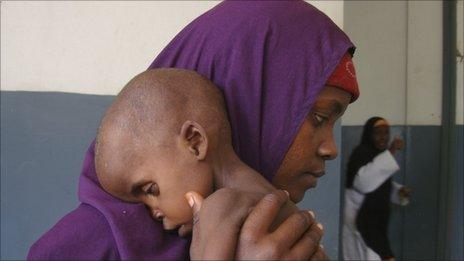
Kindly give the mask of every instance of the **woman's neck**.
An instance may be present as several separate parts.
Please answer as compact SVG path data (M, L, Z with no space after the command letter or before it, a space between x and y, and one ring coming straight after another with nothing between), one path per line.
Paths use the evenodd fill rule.
M232 148L231 149L222 153L216 153L217 157L214 163L214 172L215 190L222 188L230 188L245 192L251 193L256 201L257 202L265 195L275 190L272 184L266 180L263 176L241 161L235 153ZM298 212L299 210L294 203L289 200L281 207L279 214L275 218L270 229L272 231L292 214Z

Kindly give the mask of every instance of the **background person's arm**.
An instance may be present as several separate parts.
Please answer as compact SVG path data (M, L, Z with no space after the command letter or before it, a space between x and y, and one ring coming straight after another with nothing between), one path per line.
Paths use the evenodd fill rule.
M396 152L396 151L404 149L405 143L401 138L395 138L392 142L389 148L383 152L379 154L370 162L359 169L354 179L353 184L353 188L359 192L365 194L369 193L377 189L380 185L397 171L400 169L398 164L393 156Z
M373 191L377 188L397 171L400 169L392 154L389 150L385 150L385 151L376 156L373 160L359 169L354 179L353 184L353 188L359 192L365 194L369 193Z
M390 197L390 202L401 206L405 206L409 204L411 190L403 185L393 181L392 184L392 189Z

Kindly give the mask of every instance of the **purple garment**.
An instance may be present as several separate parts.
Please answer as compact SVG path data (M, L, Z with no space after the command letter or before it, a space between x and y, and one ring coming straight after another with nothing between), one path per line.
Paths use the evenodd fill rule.
M31 248L27 260L61 260L65 259L78 260L171 260L188 259L189 246L190 240L181 238L174 234L165 232L161 223L154 221L143 204L125 203L113 197L101 188L96 176L94 164L94 142L92 142L86 154L79 182L79 200L82 202L79 207L63 218L50 230L39 239Z
M347 50L354 51L353 45L348 38L327 16L303 1L233 1L221 3L195 20L179 33L158 56L149 68L174 67L194 70L207 77L220 87L225 97L232 129L234 148L242 160L271 180L322 87ZM80 181L79 194L82 205L65 217L31 247L28 259L187 259L189 241L164 232L161 225L152 220L143 205L125 203L112 197L101 189L95 175L92 144L87 153Z

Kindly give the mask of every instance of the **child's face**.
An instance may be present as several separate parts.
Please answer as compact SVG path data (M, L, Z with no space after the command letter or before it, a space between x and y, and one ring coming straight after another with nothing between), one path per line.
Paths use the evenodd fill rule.
M184 196L188 191L196 191L205 197L212 193L213 187L213 174L212 170L207 163L201 161L197 161L186 151L172 150L166 149L155 153L146 154L132 164L132 171L126 175L123 181L127 184L124 195L120 195L121 198L134 202L142 202L147 206L153 218L163 222L164 229L169 230L179 229L179 235L183 236L191 232L192 216L192 211L187 201Z

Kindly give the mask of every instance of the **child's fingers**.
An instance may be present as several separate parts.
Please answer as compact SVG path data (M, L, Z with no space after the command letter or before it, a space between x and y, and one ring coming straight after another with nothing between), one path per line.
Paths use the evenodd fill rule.
M185 194L185 198L186 198L189 204L192 209L193 217L193 224L197 223L199 218L199 213L201 209L204 198L198 193L194 191L190 191Z

